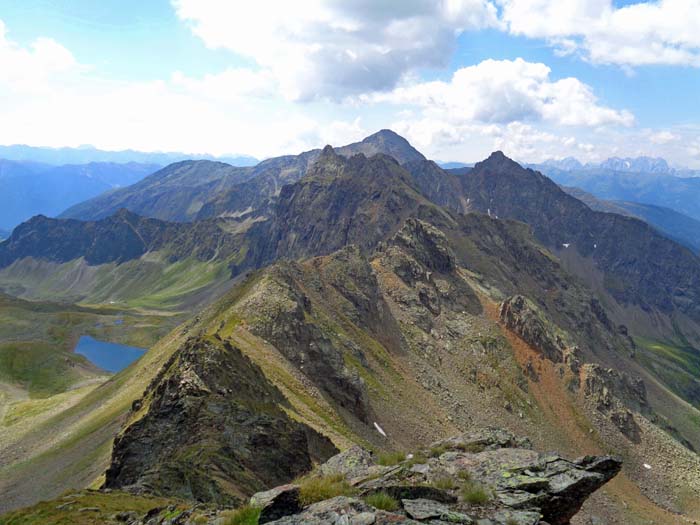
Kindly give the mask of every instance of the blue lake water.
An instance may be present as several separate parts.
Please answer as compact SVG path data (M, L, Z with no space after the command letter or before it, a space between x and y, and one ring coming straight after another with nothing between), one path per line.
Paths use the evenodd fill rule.
M141 348L133 347L116 343L106 342L94 339L90 336L81 336L75 348L75 352L84 356L95 365L107 371L115 373L120 371L142 356L146 350Z

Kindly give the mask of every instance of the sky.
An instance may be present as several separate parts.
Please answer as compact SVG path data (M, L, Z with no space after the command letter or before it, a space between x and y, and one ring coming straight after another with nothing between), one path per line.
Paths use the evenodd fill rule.
M649 2L598 0L223 0L0 0L0 143L75 147L88 144L107 150L175 151L221 155L246 154L261 158L352 142L383 128L394 129L433 160L474 162L499 149L523 163L571 156L591 163L613 156L660 156L677 166L700 168L700 0L661 0Z

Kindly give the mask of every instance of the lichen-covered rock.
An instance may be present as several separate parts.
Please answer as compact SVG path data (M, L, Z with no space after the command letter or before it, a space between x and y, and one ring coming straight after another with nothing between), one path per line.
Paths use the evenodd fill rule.
M478 429L470 432L433 443L430 448L443 448L449 450L476 452L487 450L493 450L507 447L528 449L532 447L529 439L516 436L505 429L492 428Z
M373 459L370 452L358 446L354 446L332 457L321 466L320 470L323 475L334 475L341 474L352 484L367 478L380 476L392 470L392 467L377 465Z
M400 514L378 511L361 500L344 496L340 496L311 505L301 513L293 516L289 516L273 522L276 525L381 525L390 523L395 524L419 524L406 518Z
M352 462L361 462L366 479L356 484L357 493L362 499L379 493L394 498L401 508L389 513L378 510L359 499L339 497L312 505L297 514L274 522L286 525L325 523L349 524L356 523L429 523L433 525L456 523L486 525L539 525L567 525L587 498L619 472L622 461L611 456L588 456L571 461L556 455L542 455L528 448L518 448L518 444L528 445L527 441L500 429L486 429L440 441L431 448L431 456L417 465L413 457L377 476L372 476L367 461L371 456L357 448L333 458L327 471L335 473L347 458L354 458ZM347 469L357 475L357 469Z

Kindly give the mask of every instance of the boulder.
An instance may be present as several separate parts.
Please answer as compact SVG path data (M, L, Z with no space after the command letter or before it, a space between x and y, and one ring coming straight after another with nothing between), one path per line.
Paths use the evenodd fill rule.
M276 520L285 516L292 515L301 511L302 509L300 502L300 489L298 485L287 484L262 492L257 493L252 496L250 500L250 504L261 509L259 523L261 524Z

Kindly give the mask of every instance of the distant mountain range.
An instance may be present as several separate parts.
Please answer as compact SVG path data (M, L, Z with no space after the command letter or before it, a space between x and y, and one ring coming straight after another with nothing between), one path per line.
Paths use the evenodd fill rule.
M575 169L573 161L557 161L560 167L550 163L529 166L540 171L562 186L579 188L593 195L599 199L640 203L669 208L700 221L700 173L689 170L682 170L634 172L626 169L621 171L609 167L588 165ZM664 166L663 161L653 163L642 163L649 168ZM602 163L620 168L618 161Z
M181 153L142 152L130 150L118 151L103 151L90 146L75 148L49 148L20 145L0 146L0 238L6 238L15 226L35 215L56 216L75 205L110 191L131 186L164 166L187 160L207 159L235 172L246 170L234 166L245 167L257 164L258 160L249 156L232 156L219 159L210 155L192 155ZM204 185L203 191L212 189ZM116 209L100 216L108 215ZM167 217L174 220L178 217ZM197 185L205 183L197 181ZM137 193L141 188L137 186Z
M86 164L55 166L36 162L0 160L0 229L10 231L18 224L37 214L55 216L70 206L107 191L117 188L132 185L158 169L160 165L131 162L123 164L108 162L93 162Z
M562 159L552 159L539 164L530 164L529 166L539 169L545 169L551 168L564 171L582 171L605 172L638 173L658 175L666 175L682 177L700 177L700 171L687 168L672 168L665 159L642 156L633 158L611 157L599 163L582 163L574 157L569 157Z
M228 163L237 166L251 166L260 162L252 156L238 155L217 157L205 154L192 154L176 152L144 152L132 150L112 151L101 150L88 145L76 148L58 148L38 147L23 145L0 146L0 159L50 164L54 165L73 164L84 164L97 162L104 163L128 163L132 162L164 166L168 164L184 160L199 159L215 160Z

